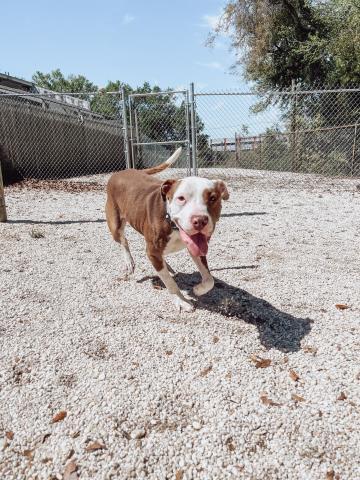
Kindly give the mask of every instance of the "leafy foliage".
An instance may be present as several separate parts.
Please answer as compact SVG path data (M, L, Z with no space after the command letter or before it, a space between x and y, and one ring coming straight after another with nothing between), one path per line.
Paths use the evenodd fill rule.
M134 100L133 109L136 113L136 119L132 119L140 133L141 140L155 142L185 140L187 135L186 112L186 106L184 100L170 93L162 95L138 97ZM108 82L104 88L100 88L81 75L70 75L66 78L59 69L48 73L36 72L33 76L33 80L38 86L58 92L81 93L79 97L90 101L91 110L107 118L112 119L118 117L120 110L120 96L114 95L106 95L107 92L119 92L123 87L126 94L135 93L141 94L156 93L163 91L159 86L152 86L146 81L142 86L135 88L118 80ZM205 125L196 113L197 129L197 140L198 150L202 156L209 153L208 136L203 133ZM127 108L128 115L131 109ZM173 90L169 88L164 92ZM128 116L128 124L131 122ZM169 144L169 148L174 147Z
M32 77L34 83L39 86L53 91L60 92L72 92L76 93L85 92L94 92L98 90L98 87L87 79L82 75L69 75L66 79L60 69L56 69L49 73L44 73L37 71Z
M217 27L210 38L210 43L215 41L217 34L224 33L229 34L237 57L235 67L242 66L247 79L254 82L259 90L288 87L293 80L304 85L312 86L317 83L343 86L360 82L360 8L357 0L231 0L225 7Z

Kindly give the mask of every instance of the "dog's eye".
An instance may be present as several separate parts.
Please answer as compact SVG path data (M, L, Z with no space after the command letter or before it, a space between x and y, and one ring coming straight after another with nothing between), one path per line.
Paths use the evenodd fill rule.
M185 203L186 200L184 196L180 196L178 197L177 198L178 202L181 203Z
M211 195L209 199L209 201L213 203L214 202L217 200L217 196L213 195Z

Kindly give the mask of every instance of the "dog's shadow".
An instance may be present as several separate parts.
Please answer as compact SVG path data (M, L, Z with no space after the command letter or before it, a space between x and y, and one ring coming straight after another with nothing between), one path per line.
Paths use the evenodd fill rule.
M301 340L310 332L311 328L312 320L308 318L299 318L278 309L265 300L252 295L245 290L232 286L223 281L215 278L215 286L210 292L200 297L195 297L192 293L192 287L201 281L200 275L197 272L192 274L177 273L174 277L180 289L189 291L190 295L196 300L196 307L202 309L218 313L226 317L231 317L256 326L258 328L260 343L268 349L274 348L283 352L294 352L300 350L301 346ZM160 280L156 277L147 277L147 279L151 279L153 284L157 289L161 285Z

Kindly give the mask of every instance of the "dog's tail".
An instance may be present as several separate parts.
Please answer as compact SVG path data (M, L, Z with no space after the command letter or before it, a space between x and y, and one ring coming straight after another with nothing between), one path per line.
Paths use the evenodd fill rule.
M141 170L143 172L149 175L152 175L160 172L168 168L173 164L174 164L179 157L181 153L182 149L180 146L165 162L161 164L154 167Z

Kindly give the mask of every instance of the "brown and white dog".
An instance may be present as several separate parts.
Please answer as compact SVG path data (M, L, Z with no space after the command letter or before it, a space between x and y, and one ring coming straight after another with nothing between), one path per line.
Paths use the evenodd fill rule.
M109 180L107 187L106 218L113 239L122 246L127 275L133 274L135 266L124 231L127 222L145 237L147 254L159 276L171 294L178 310L193 311L193 304L183 296L169 270L165 257L182 249L187 248L202 277L201 283L194 287L195 296L203 295L213 288L214 281L209 271L206 257L208 249L208 244L220 216L222 200L226 200L230 197L225 183L219 179L215 181L198 177L188 177L180 180L172 179L164 181L149 176L164 170L174 163L180 155L181 147L164 163L155 167L142 170L130 169L113 174Z

